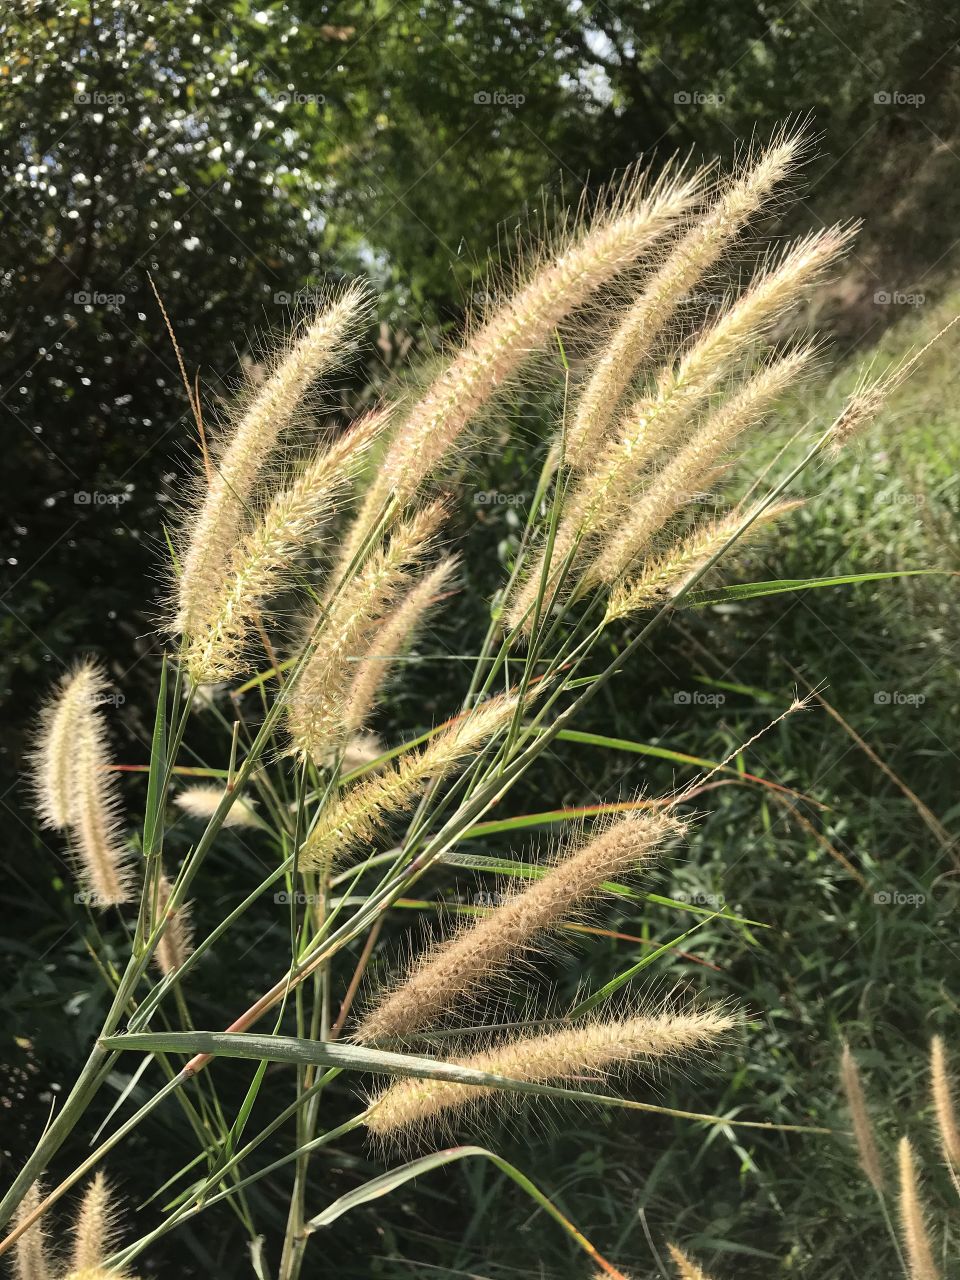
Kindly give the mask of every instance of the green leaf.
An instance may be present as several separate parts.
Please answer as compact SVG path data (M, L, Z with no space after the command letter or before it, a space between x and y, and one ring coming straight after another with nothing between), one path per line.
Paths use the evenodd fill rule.
M569 1018L574 1019L589 1011L604 1001L621 987L627 984L640 972L664 954L676 948L695 932L721 913L714 913L708 918L700 921L689 929L669 942L663 944L617 975L592 995L579 1003L570 1011Z
M345 1194L305 1224L305 1231L310 1232L329 1225L355 1208L391 1193L422 1174L465 1158L478 1157L488 1160L514 1182L558 1223L577 1245L596 1262L602 1259L606 1270L609 1266L593 1245L557 1208L549 1198L524 1173L497 1154L482 1147L465 1145L444 1150L412 1161L375 1178ZM621 1273L611 1270L615 1276Z
M146 858L155 855L159 849L159 837L162 830L163 802L163 783L167 762L166 726L167 704L167 663L164 657L161 667L160 685L156 708L149 767L143 838L143 851Z
M682 602L683 606L698 607L715 604L741 601L799 591L916 576L957 576L957 571L937 569L874 572L818 578L788 579L732 585L708 591L690 593Z

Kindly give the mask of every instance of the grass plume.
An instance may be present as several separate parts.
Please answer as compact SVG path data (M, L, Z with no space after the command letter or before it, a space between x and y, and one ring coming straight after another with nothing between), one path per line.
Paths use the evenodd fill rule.
M565 463L580 473L589 470L636 372L651 355L654 343L694 287L717 262L733 240L794 168L806 144L802 130L781 133L731 180L709 209L693 219L693 225L678 241L625 314L616 330L598 355L594 368L580 395L567 433Z
M289 700L289 728L295 749L317 761L338 750L350 731L345 719L351 684L356 673L354 659L363 655L378 627L382 626L390 611L428 555L446 510L443 502L435 502L415 512L394 529L388 540L375 549L343 591L319 616L323 621L323 639L309 659Z
M898 1147L899 1205L902 1237L911 1280L940 1280L940 1273L935 1265L925 1222L924 1208L920 1196L912 1146L907 1138L902 1137Z
M885 1183L882 1163L868 1111L857 1064L848 1044L844 1044L841 1057L841 1082L853 1125L855 1141L862 1170L877 1193L882 1195Z
M960 1171L960 1134L953 1097L945 1047L942 1038L938 1035L932 1038L930 1057L931 1089L942 1151L946 1162L954 1169Z
M469 755L480 750L504 730L514 715L517 703L513 696L505 695L490 699L459 718L421 749L404 753L397 764L390 765L371 778L348 790L324 810L300 853L303 866L319 867L342 855L355 845L372 842L391 820L410 807L431 779L443 780Z
M351 285L336 299L312 318L255 392L226 439L205 494L189 520L177 596L176 629L189 637L202 635L218 612L224 581L258 482L282 435L300 411L304 396L314 381L342 359L349 347L348 340L367 310L367 293L362 285Z
M462 1066L527 1082L556 1083L606 1079L609 1074L636 1065L680 1057L714 1045L734 1024L733 1015L718 1008L706 1007L690 1011L590 1022L551 1033L517 1039L458 1060ZM366 1125L377 1136L386 1137L423 1129L451 1113L461 1112L477 1101L488 1099L499 1091L494 1087L467 1085L453 1082L412 1078L391 1085L379 1095Z
M362 1043L406 1036L441 1016L470 992L493 980L512 961L535 945L543 933L567 920L610 879L649 862L660 844L682 828L666 814L632 814L619 819L579 847L563 849L546 874L508 897L506 901L418 959L404 982L371 1010L358 1029L357 1037Z

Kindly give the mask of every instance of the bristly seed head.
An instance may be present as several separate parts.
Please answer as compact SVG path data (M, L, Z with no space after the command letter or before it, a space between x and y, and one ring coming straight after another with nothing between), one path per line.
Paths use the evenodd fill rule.
M707 1006L689 1011L581 1024L553 1033L514 1040L459 1060L456 1065L522 1082L561 1083L565 1081L604 1080L610 1073L645 1063L655 1063L690 1054L716 1044L736 1021L727 1010ZM468 1085L450 1081L411 1078L389 1085L378 1097L366 1122L369 1130L381 1138L429 1128L438 1120L502 1093L503 1086Z
M628 813L579 846L563 848L545 875L508 897L505 902L420 958L401 985L375 1006L360 1025L355 1038L365 1043L403 1037L433 1022L481 985L494 981L506 965L536 945L545 932L571 919L602 887L603 883L650 861L663 841L681 833L682 825L666 813Z

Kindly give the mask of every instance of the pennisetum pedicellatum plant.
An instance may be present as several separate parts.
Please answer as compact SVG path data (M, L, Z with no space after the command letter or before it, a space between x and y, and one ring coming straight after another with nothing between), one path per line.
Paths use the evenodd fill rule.
M516 889L407 962L387 961L395 976L377 983L366 973L388 913L427 874L483 864L460 844L673 610L711 598L704 581L725 555L796 505L784 492L824 451L844 444L869 420L904 369L859 387L834 423L824 424L786 475L707 513L702 497L818 355L814 344L785 337L789 310L841 260L854 229L830 227L761 257L748 281L715 306L697 310L697 285L712 280L743 230L793 177L807 144L802 129L786 129L726 175L669 165L656 180L638 170L565 226L422 391L321 436L309 434L308 395L355 347L373 306L362 285L345 288L305 321L209 447L203 434L194 492L172 556L169 651L162 665L141 834L125 836L102 715L105 675L90 662L66 676L46 707L32 764L41 821L67 834L80 882L96 910L124 910L131 944L106 1020L74 1085L1 1202L0 1215L22 1276L43 1280L50 1208L92 1170L97 1172L77 1229L85 1240L107 1194L98 1167L152 1110L179 1107L196 1137L198 1157L170 1181L179 1194L134 1243L78 1250L73 1275L119 1275L169 1231L226 1200L250 1237L257 1274L297 1280L312 1234L350 1209L427 1170L468 1155L490 1159L564 1228L605 1276L621 1276L520 1171L483 1146L422 1155L323 1208L313 1205L312 1158L361 1129L390 1154L520 1098L666 1111L609 1089L611 1076L688 1061L730 1036L737 1011L705 1000L660 1007L623 1004L628 974L558 1015L490 1025L487 1012L518 982L530 951L568 935L612 886L649 868L685 830L681 811L698 789L621 804L592 831L565 839L540 867L516 859ZM443 531L454 502L443 481L479 445L499 395L552 352L559 361L563 405L509 575L495 599L460 703L445 722L385 749L366 732L391 670L457 582L458 562ZM290 954L286 971L263 976L260 996L207 1030L194 1029L184 997L209 949L229 949L236 921L281 891L290 907ZM38 1182L117 1066L138 1051L165 1079L56 1186L40 1192ZM189 905L221 830L241 826L272 855L270 872L208 935L190 925ZM282 1242L261 1240L244 1188L290 1164L288 1221ZM195 719L212 713L224 723L224 749L212 782L181 787L181 761ZM258 1062L242 1117L226 1116L217 1099L215 1059L223 1055ZM246 1125L268 1062L290 1067L290 1105L250 1137ZM356 1080L357 1113L335 1126L325 1122L325 1092L334 1081ZM175 815L196 825L196 840L177 866L164 835ZM285 1157L257 1167L257 1148L290 1121L294 1138ZM223 689L263 700L230 720L220 709ZM628 620L634 631L611 660L608 629ZM944 1120L944 1142L956 1157L957 1127ZM700 1112L670 1112L699 1125L720 1121ZM588 353L570 365L568 334ZM702 1275L676 1251L682 1275Z

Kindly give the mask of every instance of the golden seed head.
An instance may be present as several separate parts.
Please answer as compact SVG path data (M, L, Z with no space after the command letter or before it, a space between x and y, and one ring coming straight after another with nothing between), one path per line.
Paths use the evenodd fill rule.
M926 1227L924 1207L921 1200L912 1146L907 1138L902 1137L898 1147L899 1203L902 1238L911 1280L940 1280L940 1273L934 1262L932 1249Z
M860 1164L868 1180L878 1193L882 1192L885 1182L882 1163L869 1116L856 1061L848 1045L844 1044L841 1059L841 1082L851 1116Z
M458 1060L458 1065L523 1082L556 1083L575 1081L579 1086L586 1076L600 1082L615 1071L679 1057L714 1046L736 1021L731 1014L721 1008L706 1006L692 1011L592 1022L547 1034L514 1040ZM387 1087L377 1098L366 1124L374 1135L386 1137L420 1130L502 1092L502 1087L466 1085L451 1081L413 1078L401 1080Z
M542 878L531 880L488 914L480 917L446 941L434 947L413 964L405 980L373 1008L359 1027L356 1038L364 1043L408 1036L443 1015L473 991L496 980L507 964L536 946L545 932L572 918L610 879L650 862L661 844L682 831L681 824L666 814L633 812L612 822L591 839L562 849Z

